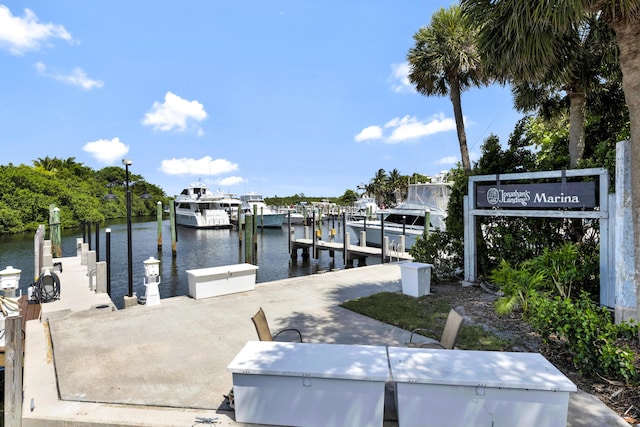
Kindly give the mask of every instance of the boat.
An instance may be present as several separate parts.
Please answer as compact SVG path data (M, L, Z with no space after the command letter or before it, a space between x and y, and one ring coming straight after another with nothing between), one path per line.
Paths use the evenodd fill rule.
M209 190L205 184L201 182L192 183L179 194L175 200L175 219L177 225L196 228L231 228L230 216L220 203L222 197L220 193L214 193Z
M445 174L439 174L431 183L425 183L409 184L407 198L396 206L388 209L378 209L377 214L378 219L358 219L345 222L347 226L359 239L362 231L366 231L366 246L381 247L383 238L381 229L384 225L384 236L389 237L389 243L399 250L407 251L413 246L418 236L424 235L427 212L430 219L428 226L428 231L445 230L445 223L447 206L452 186L452 182L445 182ZM405 244L403 249L399 247L400 241L399 237L405 235ZM383 224L379 218L383 219Z
M303 214L298 211L295 207L285 207L278 209L278 213L285 213L284 223L288 223L290 220L291 225L297 225L304 224L305 218Z
M242 218L243 214L242 205L242 201L235 195L230 193L220 192L218 194L219 198L218 202L222 208L226 211L229 216L231 224L233 225L237 224L238 220Z
M242 201L242 208L245 214L253 214L254 208L257 216L257 226L264 228L277 228L282 227L287 214L276 211L267 206L262 195L252 192L240 196L240 200Z
M367 217L374 217L377 213L378 209L378 205L373 197L363 196L354 202L354 210L350 217L353 220L361 220Z

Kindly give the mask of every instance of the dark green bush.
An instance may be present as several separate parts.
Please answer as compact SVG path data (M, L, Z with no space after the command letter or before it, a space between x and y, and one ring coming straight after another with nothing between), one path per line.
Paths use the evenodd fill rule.
M544 341L548 343L551 336L555 336L566 343L569 350L572 354L575 367L585 375L600 375L621 378L629 382L637 382L639 377L634 364L634 353L625 345L617 343L624 339L638 339L638 325L628 323L616 324L612 321L610 312L605 308L599 307L589 299L589 295L584 292L576 299L558 296L552 297L548 294L532 291L529 296L529 308L525 318L541 336Z
M448 232L439 230L429 233L426 239L420 236L408 252L413 256L415 261L434 265L431 273L433 280L439 280L448 279L460 276L463 270L463 249L461 241L452 238Z

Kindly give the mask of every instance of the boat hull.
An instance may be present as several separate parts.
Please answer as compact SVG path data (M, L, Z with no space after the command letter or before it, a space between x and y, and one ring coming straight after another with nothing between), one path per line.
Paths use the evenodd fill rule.
M213 218L207 221L207 220L197 218L194 214L181 214L176 212L176 225L193 228L206 229L220 229L231 228L232 226L228 218Z
M286 214L275 213L277 214L265 214L261 215L259 214L255 217L257 222L255 226L263 228L281 228L286 218Z

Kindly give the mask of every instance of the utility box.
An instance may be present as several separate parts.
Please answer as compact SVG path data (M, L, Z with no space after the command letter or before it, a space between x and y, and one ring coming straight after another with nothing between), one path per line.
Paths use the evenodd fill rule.
M386 347L380 346L303 343L249 341L228 366L227 371L232 373L235 402L235 420L240 423L313 427L338 426L383 427L385 384L389 379L389 372Z
M569 395L577 390L576 386L540 354L487 351L419 349L388 347L392 379L396 382L396 399L399 427L447 427L451 426L522 427L565 427L567 423Z
M408 262L400 264L401 272L402 290L403 294L418 297L429 294L430 292L431 270L433 266L430 264L414 262Z
M241 292L250 291L255 289L257 266L246 263L244 264L236 264L224 266L187 270L189 295L195 299L199 299Z

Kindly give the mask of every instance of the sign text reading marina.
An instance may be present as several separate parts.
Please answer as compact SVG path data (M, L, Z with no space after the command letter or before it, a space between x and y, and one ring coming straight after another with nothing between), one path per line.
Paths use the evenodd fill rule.
M564 183L542 183L499 185L482 185L476 187L476 207L481 208L594 208L596 204L595 182L570 182Z

